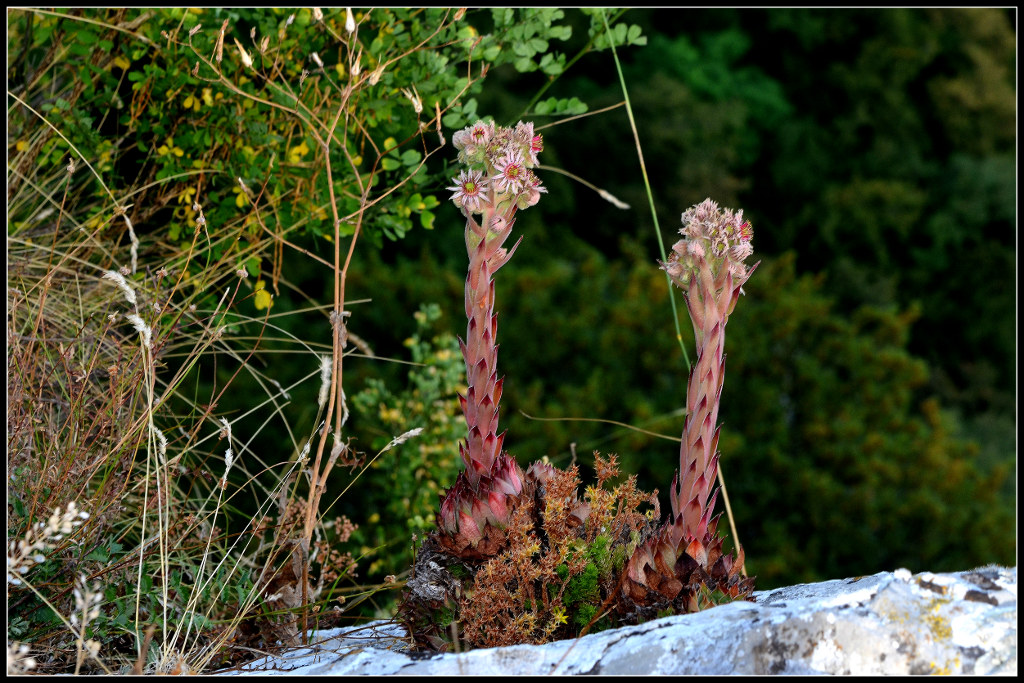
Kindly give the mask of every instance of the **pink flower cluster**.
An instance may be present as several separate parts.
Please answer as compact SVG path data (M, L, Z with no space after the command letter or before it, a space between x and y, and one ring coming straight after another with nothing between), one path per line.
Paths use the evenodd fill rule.
M687 288L692 277L699 274L702 264L709 266L712 277L717 279L723 270L727 270L736 281L745 281L749 273L743 261L753 253L752 241L753 233L751 224L743 219L743 210L720 209L715 201L707 200L690 208L682 214L683 227L680 231L686 239L678 241L673 247L673 253L663 267L682 288Z
M446 189L453 191L452 200L466 215L497 209L500 204L514 205L521 210L536 204L541 194L547 191L532 170L538 163L537 154L543 150L542 136L534 133L533 123L519 122L514 128L496 127L493 122L478 122L454 134L453 143L459 151L458 160L467 166L453 181L454 185Z

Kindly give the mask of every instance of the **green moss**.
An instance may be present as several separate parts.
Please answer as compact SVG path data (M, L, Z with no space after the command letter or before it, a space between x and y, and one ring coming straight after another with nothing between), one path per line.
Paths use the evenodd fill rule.
M578 607L573 617L573 623L581 630L587 626L597 613L598 607L590 604L583 604Z
M609 550L610 540L606 535L600 535L595 538L593 543L588 550L589 557L595 563L602 573L606 573L609 567L609 562L611 555Z
M581 574L572 578L566 588L563 599L566 605L572 607L580 603L590 603L600 600L600 591L598 583L599 572L597 566L593 563L588 563Z
M433 613L430 616L432 622L446 628L455 620L456 610L453 608L444 607Z
M613 571L617 574L621 572L627 560L627 547L619 545L612 550L611 557L611 566Z

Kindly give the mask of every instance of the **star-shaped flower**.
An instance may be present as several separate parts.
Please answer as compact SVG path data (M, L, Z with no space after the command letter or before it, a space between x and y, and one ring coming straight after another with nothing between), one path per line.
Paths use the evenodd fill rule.
M462 170L458 177L454 178L455 185L448 187L453 193L451 200L468 214L481 212L481 203L486 201L486 196L488 180L484 177L483 170Z

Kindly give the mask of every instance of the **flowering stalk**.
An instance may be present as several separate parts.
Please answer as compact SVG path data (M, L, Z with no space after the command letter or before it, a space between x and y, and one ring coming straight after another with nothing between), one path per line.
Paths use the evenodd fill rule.
M452 136L461 162L466 166L454 180L452 200L466 216L465 237L469 261L465 290L465 308L468 321L466 339L459 342L467 368L467 392L459 399L467 423L468 435L459 450L466 469L443 497L437 524L448 536L449 549L458 554L487 555L494 553L501 541L500 528L506 524L511 511L509 497L516 497L522 492L522 474L514 460L502 451L504 433L498 434L499 405L503 384L496 371L497 354L494 274L510 259L522 237L508 250L503 245L512 232L517 211L535 205L545 190L531 168L537 164L537 153L542 150L542 137L533 133L533 123L519 123L513 130L480 121Z
M682 215L684 239L676 243L667 263L661 265L675 283L684 290L696 340L697 360L690 374L687 390L687 411L680 453L680 468L675 474L670 492L673 525L681 526L687 538L703 538L707 533L718 490L708 499L717 472L719 427L717 419L724 378L724 349L726 324L742 291L742 287L757 266L748 268L743 262L752 252L752 229L749 222L743 220L743 211L719 210L715 202L707 199L702 203L690 208Z
M717 418L724 377L724 346L726 325L746 282L758 264L748 268L743 262L752 252L752 229L740 211L722 210L709 199L682 214L684 239L676 243L667 262L660 264L674 283L684 290L697 345L697 361L690 373L687 390L687 412L680 451L680 464L670 488L671 519L652 537L638 547L628 562L623 594L626 609L650 610L668 601L688 613L707 605L710 593L700 591L702 585L731 599L748 596L753 588L753 579L740 577L744 559L741 547L736 558L722 554L722 538L717 535L717 518L711 517L718 493L711 490L717 474L719 429Z

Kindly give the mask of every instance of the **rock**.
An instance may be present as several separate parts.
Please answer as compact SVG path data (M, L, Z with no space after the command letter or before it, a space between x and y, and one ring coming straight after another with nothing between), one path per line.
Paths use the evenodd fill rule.
M912 575L905 569L868 576L755 592L755 603L736 602L695 614L666 617L646 623L538 646L526 645L448 654L409 653L403 628L381 620L359 628L334 629L316 634L316 651L306 648L261 660L222 674L345 675L371 674L458 675L600 674L615 675L685 674L997 674L1017 674L1016 607L1016 568L989 566L957 573Z

